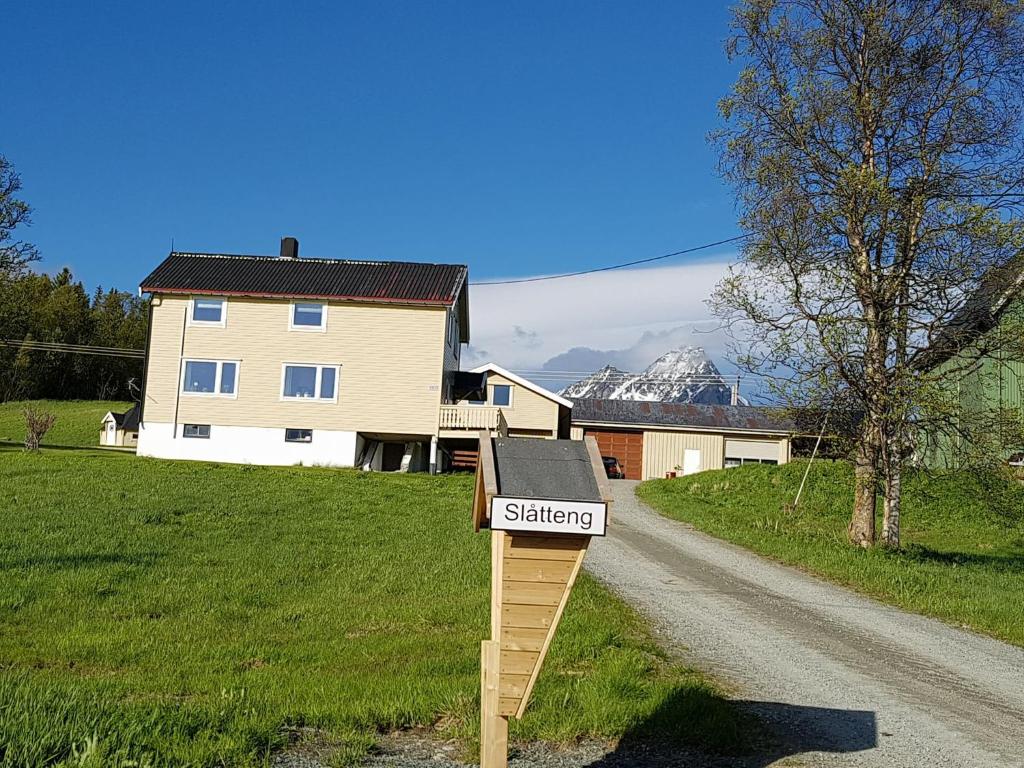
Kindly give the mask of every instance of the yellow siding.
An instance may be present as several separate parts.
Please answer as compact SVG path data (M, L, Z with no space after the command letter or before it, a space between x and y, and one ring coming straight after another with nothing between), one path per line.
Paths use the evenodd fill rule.
M187 297L161 296L154 303L146 386L145 420L156 422L174 422L181 357L239 361L236 399L180 394L177 422L240 426L316 428L432 436L437 430L445 351L445 312L439 308L329 303L326 331L289 331L290 301L284 300L228 298L225 328L188 326L184 322L189 301ZM340 364L337 403L282 400L282 363Z
M700 432L654 431L645 431L643 445L643 467L644 479L664 477L666 472L675 471L676 467L682 465L686 448L701 450L701 462L700 471L723 468L724 440L721 434Z
M570 430L570 439L575 440L583 440L584 436L584 431L583 427L579 426L573 425Z
M510 430L542 430L554 437L558 434L559 408L558 404L549 399L515 383L492 371L488 375L488 401L493 402L493 385L510 385L512 389L511 407L500 407Z

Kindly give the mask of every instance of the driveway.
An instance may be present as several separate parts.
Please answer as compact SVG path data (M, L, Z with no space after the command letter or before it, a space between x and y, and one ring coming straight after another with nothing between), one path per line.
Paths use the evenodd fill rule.
M757 765L792 764L786 757L797 756L800 764L816 766L908 766L945 767L1024 766L1024 650L895 609L764 559L660 516L634 497L635 482L617 480L608 537L595 540L585 562L587 569L653 620L667 645L680 649L692 665L708 670L731 687L733 696L765 722L774 742L754 761ZM1006 595L1006 600L1024 600L1022 595Z

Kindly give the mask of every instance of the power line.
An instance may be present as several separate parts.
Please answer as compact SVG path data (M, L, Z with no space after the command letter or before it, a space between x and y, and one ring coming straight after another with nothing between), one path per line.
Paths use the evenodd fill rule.
M27 340L0 339L0 346L28 351L77 354L144 359L145 351L141 349L134 349L111 347L107 347Z
M504 280L471 282L470 285L480 286L487 285L503 285L535 282L574 277L614 270L654 262L735 242L750 237L752 233L748 233L717 241L676 251L658 256L597 268L553 275Z

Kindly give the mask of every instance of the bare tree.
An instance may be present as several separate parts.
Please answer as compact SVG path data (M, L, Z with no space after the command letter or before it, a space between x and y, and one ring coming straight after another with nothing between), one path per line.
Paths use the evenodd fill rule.
M741 342L740 362L749 369L775 375L775 393L787 404L829 408L839 401L863 413L855 453L855 492L848 534L852 543L870 547L875 541L876 487L884 485L883 543L898 547L902 470L917 445L916 427L928 421L929 393L991 348L947 333L991 270L1009 265L1024 246L1024 229L1017 215L1024 198L1024 143L1021 132L1024 41L1021 6L1012 0L743 0L734 12L730 56L746 64L730 94L719 104L726 126L717 134L723 174L736 190L743 228L749 233L740 263L717 288L712 304ZM922 361L940 337L957 348L942 366L928 367Z
M13 166L4 156L0 154L0 278L18 274L29 263L38 260L39 256L36 247L26 242L14 239L14 229L31 223L31 208L17 196L21 189L21 180Z
M28 408L23 411L26 423L25 451L39 452L41 440L57 420L54 414L37 410L33 408Z

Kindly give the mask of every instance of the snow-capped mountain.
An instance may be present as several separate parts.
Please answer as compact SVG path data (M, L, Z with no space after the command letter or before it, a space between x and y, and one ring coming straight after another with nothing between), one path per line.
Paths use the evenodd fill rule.
M590 398L710 404L731 404L732 393L730 385L725 382L716 366L700 347L685 347L662 355L641 373L629 373L608 365L590 376L565 388L560 394L569 399Z

